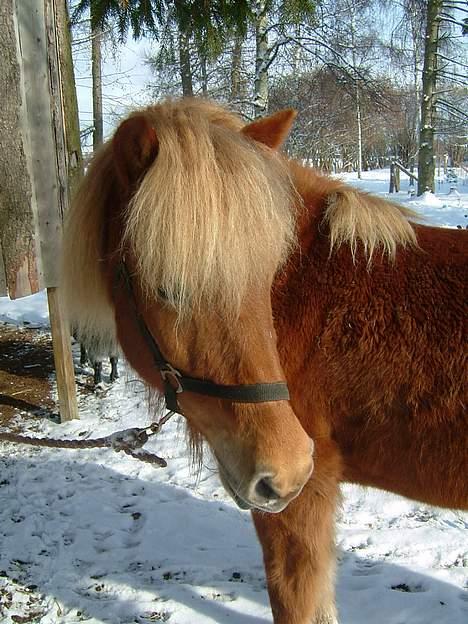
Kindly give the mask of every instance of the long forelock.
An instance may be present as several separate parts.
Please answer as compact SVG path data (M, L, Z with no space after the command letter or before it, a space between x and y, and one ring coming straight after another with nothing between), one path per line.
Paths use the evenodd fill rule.
M154 297L161 288L182 318L198 306L215 305L218 311L236 315L248 289L259 284L276 270L287 256L295 237L294 193L286 167L276 154L255 144L238 132L243 125L238 119L211 105L196 104L183 107L167 104L146 110L158 136L159 150L157 158L144 177L128 208L124 242L130 245L137 263L136 270L148 297Z

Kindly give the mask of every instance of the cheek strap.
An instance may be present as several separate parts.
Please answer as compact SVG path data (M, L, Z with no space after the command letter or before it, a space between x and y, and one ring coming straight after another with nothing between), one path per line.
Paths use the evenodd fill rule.
M123 258L116 267L115 286L123 285L126 290L136 324L152 355L155 367L159 370L163 383L166 406L169 411L183 414L177 400L177 395L185 391L196 393L202 395L239 403L257 403L275 401L290 400L287 383L283 382L260 383L233 385L218 384L212 381L187 376L172 366L163 355L155 339L138 309L132 283L132 278Z

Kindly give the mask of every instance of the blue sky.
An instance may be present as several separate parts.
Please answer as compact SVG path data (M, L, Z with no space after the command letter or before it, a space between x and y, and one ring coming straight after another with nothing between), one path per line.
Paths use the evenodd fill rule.
M145 58L152 49L152 42L146 39L135 42L130 35L125 44L117 44L114 50L111 44L105 44L102 51L103 65L102 73L103 77L103 97L104 129L105 137L110 134L120 118L130 109L134 109L147 103L152 96L147 84L151 82L151 72L145 62ZM90 52L90 46L84 44L75 48L74 53L75 71L80 119L80 124L82 129L92 124L92 86Z

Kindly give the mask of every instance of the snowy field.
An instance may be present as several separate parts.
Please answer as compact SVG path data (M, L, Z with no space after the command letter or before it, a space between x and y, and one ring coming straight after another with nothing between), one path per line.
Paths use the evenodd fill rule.
M167 622L171 624L267 624L271 619L260 551L248 513L239 510L222 489L209 459L198 479L190 472L181 419L174 418L148 447L168 460L168 468L156 469L110 450L75 451L49 450L0 443L0 623L5 624L35 622L43 624L73 624L78 622L120 624ZM465 624L468 620L467 568L468 564L467 514L436 509L375 490L343 486L344 498L337 525L339 561L337 595L341 624ZM28 432L34 435L96 437L132 426L143 426L152 421L146 407L144 387L128 369L112 387L104 384L99 395L79 395L81 420L61 425L28 417ZM438 182L437 197L410 200L402 175L402 192L397 196L431 221L449 227L468 225L468 182L460 178L451 194L448 183ZM47 326L46 297L42 294L15 302L0 298L0 322ZM388 191L388 170L365 173L362 181L346 176L351 183L380 195Z

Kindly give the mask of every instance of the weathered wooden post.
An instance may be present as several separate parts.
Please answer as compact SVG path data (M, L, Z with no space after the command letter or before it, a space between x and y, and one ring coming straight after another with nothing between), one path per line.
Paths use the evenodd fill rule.
M78 414L69 329L60 309L57 290L58 280L58 267L63 217L68 207L67 154L66 149L60 70L55 19L56 11L55 0L3 0L0 4L0 99L2 106L0 117L0 295L8 295L14 299L47 289L61 417L62 421L78 418Z

